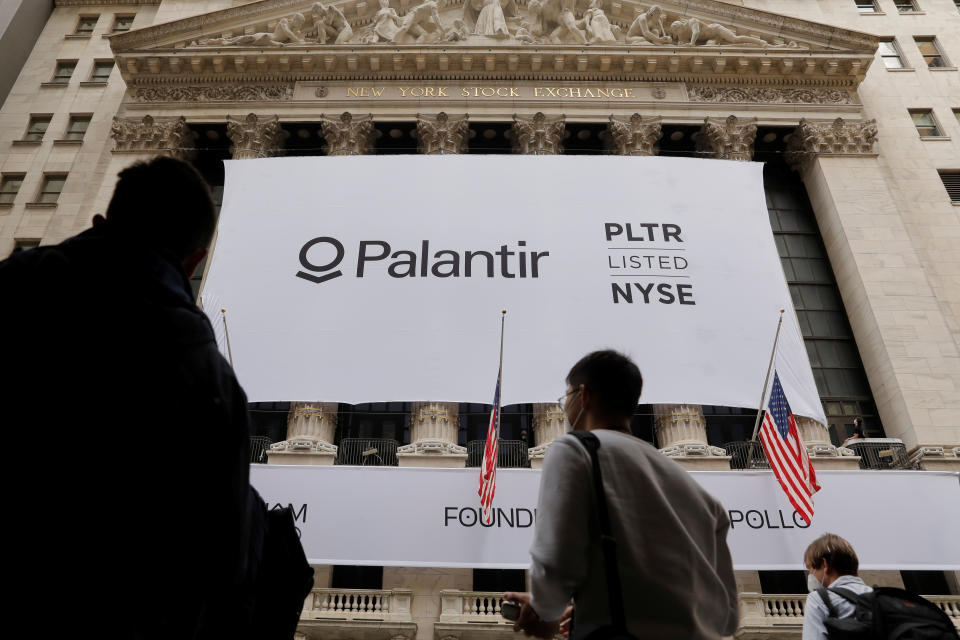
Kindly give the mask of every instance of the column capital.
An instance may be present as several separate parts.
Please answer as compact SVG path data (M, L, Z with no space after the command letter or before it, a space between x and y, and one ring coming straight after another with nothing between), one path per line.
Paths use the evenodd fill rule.
M273 464L332 464L339 447L332 444L338 420L338 403L302 402L293 402L290 406L287 421L287 431L286 440L272 444L268 453L268 461Z
M757 118L739 118L731 114L726 119L716 118L706 118L702 127L694 136L698 152L704 152L715 158L748 161L752 160L757 129Z
M514 123L511 129L514 153L532 155L554 155L561 154L563 150L562 143L566 132L564 115L548 118L543 112L538 112L528 119L514 115Z
M451 120L446 112L440 112L434 117L417 114L417 132L419 143L419 151L423 154L461 154L466 152L469 133L468 116L458 119Z
M611 115L608 127L608 145L616 155L650 156L658 155L658 142L662 134L661 117L645 118L638 113L634 113L629 119L622 119Z
M441 402L415 402L411 406L410 444L400 446L397 450L398 457L402 462L401 466L417 466L410 463L410 457L424 456L453 457L438 466L462 466L466 458L466 448L457 444L459 424L459 407L457 403Z
M114 153L154 153L166 155L186 161L193 157L197 134L190 129L183 116L155 118L149 114L141 118L127 118L113 117L110 134L115 141Z
M372 152L374 141L378 135L373 123L373 115L355 117L349 112L344 112L336 118L327 117L321 114L321 126L326 143L322 148L327 155L366 155Z
M234 159L250 159L277 156L282 150L283 142L287 136L280 125L278 116L257 116L254 112L241 119L228 116L227 127L227 134L233 144L230 150Z
M790 136L787 145L786 161L795 168L800 168L819 156L861 156L872 157L877 155L873 148L878 132L876 120L846 120L841 117L834 120L814 120L802 119L797 128Z

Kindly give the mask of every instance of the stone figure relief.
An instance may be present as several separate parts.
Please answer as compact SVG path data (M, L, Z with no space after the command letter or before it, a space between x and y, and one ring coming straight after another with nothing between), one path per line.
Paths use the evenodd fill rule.
M756 35L739 33L731 27L690 16L671 15L656 3L638 11L628 27L625 21L612 20L603 5L611 0L529 0L526 7L520 7L518 0L464 0L463 7L440 16L440 0L426 0L413 6L403 15L386 0L378 0L379 6L370 23L355 30L342 10L332 2L314 2L307 17L299 12L280 19L272 29L255 33L206 38L191 42L189 46L271 46L361 44L427 44L470 40L473 44L491 41L538 44L665 46L718 46L797 47L797 43L776 39L766 40Z

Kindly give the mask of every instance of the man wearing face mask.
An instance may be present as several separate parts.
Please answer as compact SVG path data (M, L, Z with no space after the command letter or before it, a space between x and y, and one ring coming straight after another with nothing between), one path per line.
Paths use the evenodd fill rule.
M807 579L809 594L805 604L802 640L827 640L828 634L824 621L829 615L828 609L817 590L823 587L839 587L859 595L873 590L857 576L859 561L851 544L846 540L834 534L826 533L815 540L809 545L804 554L804 563L809 572ZM838 595L830 592L829 597L838 618L848 618L853 616L855 611L854 604Z
M567 374L567 392L561 399L571 429L589 431L597 437L603 489L616 548L616 558L623 602L612 602L608 593L594 491L591 458L585 446L573 435L564 435L550 444L542 469L535 536L531 552L530 593L508 593L504 596L523 605L514 630L544 638L553 638L572 598L575 639L586 638L595 628L612 623L612 609L622 606L626 631L639 639L715 640L734 634L738 620L737 592L731 557L726 540L730 524L725 508L678 465L649 444L631 434L631 420L640 397L643 381L639 369L630 359L614 351L597 351L582 358Z

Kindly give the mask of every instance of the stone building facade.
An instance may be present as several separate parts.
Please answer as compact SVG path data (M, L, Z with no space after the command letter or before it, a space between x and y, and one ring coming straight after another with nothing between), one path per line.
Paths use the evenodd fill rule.
M868 415L868 434L902 442L903 467L960 470L960 213L960 8L955 0L492 0L59 0L0 111L0 254L62 240L88 227L92 214L104 212L119 170L138 159L165 153L193 162L220 192L223 160L290 155L349 155L375 153L472 153L680 155L767 163L771 218L830 424L801 419L800 430L818 468L860 468L869 450L842 446L854 415ZM478 574L468 569L381 568L376 578L320 566L301 630L305 637L462 639L510 634L497 621L497 598L477 588ZM357 461L375 449L378 462L410 466L462 466L470 463L470 428L487 409L421 399L398 408L373 408L398 419L394 448L360 446ZM656 446L690 469L727 469L743 461L725 441L749 439L752 414L690 404L648 406L643 419ZM334 464L347 449L358 410L305 398L265 410L284 425L266 455L273 464ZM802 597L769 592L777 578L742 571L744 634L797 635ZM549 443L564 430L564 417L555 404L522 407L524 430L517 440L525 464L537 467ZM941 577L952 595L938 595L958 620L958 575ZM868 578L887 585L913 580L896 572L880 572ZM342 584L364 587L360 598ZM879 440L885 452L899 443Z

